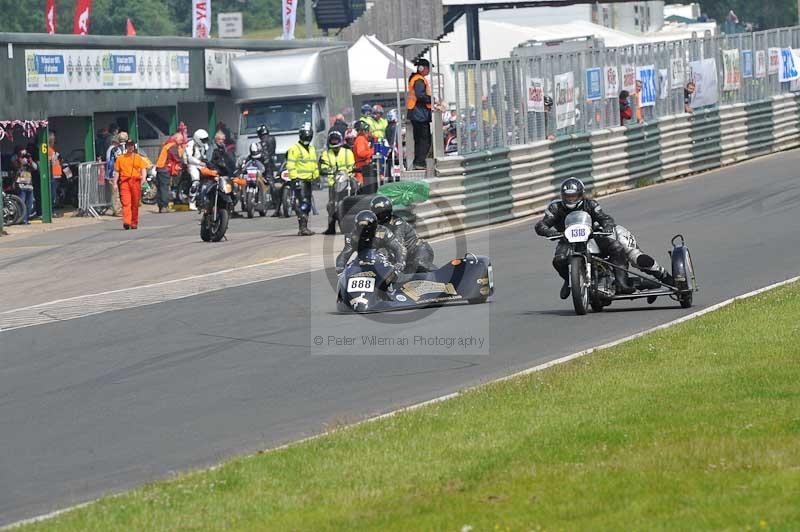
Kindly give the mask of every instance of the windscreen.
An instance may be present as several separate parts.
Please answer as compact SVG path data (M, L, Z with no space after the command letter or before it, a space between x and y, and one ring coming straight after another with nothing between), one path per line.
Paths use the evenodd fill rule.
M262 124L266 124L272 134L278 133L297 132L304 123L312 123L312 101L279 102L278 103L262 102L242 105L242 112L240 126L240 135L255 134L257 128Z

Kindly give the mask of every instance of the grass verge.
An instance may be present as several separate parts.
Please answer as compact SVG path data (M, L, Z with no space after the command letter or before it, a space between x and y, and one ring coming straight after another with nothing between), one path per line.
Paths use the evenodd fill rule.
M278 451L233 460L218 469L155 483L24 528L28 530L318 530L322 529L439 530L570 530L749 529L798 530L800 521L800 285L794 284L736 303L709 315L545 371L473 390L456 399L351 428Z

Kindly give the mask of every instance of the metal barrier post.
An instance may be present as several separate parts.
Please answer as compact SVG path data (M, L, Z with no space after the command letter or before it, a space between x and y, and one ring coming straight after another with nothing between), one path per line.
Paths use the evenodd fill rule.
M40 209L42 221L45 223L52 223L52 203L51 194L50 171L48 152L48 146L49 128L39 128L38 136L39 152L40 191L41 202Z

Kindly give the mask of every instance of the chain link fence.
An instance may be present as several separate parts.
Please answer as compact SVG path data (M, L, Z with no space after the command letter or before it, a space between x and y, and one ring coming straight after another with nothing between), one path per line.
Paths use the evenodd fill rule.
M566 53L545 53L494 60L460 62L453 65L455 85L455 104L458 116L458 153L462 155L497 148L536 142L557 136L597 130L622 125L620 104L622 90L628 91L632 117L625 124L651 121L662 117L685 112L685 90L690 79L696 81L696 92L689 97L692 109L759 101L779 94L800 91L800 81L780 81L793 71L800 71L800 60L793 59L790 49L800 48L800 26L752 33L715 36L708 34L685 40L641 44L612 48L595 41L585 50ZM786 55L798 63L786 66Z

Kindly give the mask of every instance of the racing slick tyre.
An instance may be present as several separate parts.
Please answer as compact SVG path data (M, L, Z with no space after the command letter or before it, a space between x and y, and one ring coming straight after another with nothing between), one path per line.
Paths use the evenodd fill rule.
M679 296L679 301L682 308L687 309L691 307L693 303L693 294L690 292Z
M577 315L583 315L587 314L588 308L590 306L588 284L586 277L586 271L584 258L579 256L575 256L570 259L570 279L572 298L575 311Z

